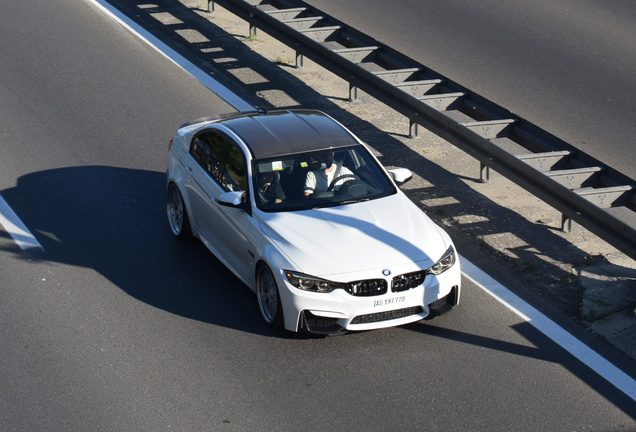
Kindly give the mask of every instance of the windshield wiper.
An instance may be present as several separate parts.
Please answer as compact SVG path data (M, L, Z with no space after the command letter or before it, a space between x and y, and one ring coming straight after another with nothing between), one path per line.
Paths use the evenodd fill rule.
M340 205L344 205L362 202L371 200L369 199L371 198L360 198L356 199L352 199L344 200L332 203L331 205L328 205L328 207L336 206Z

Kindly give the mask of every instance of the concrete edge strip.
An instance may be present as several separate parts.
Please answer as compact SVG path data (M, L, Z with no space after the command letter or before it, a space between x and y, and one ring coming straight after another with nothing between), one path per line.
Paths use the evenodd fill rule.
M466 259L460 256L463 270L462 274L513 312L536 328L632 399L636 401L636 382L630 377L583 343L489 276ZM107 14L180 67L220 97L239 111L249 111L255 108L240 98L162 42L103 0L86 0L100 8Z
M232 92L192 63L155 37L149 32L127 17L104 0L85 0L100 9L105 13L140 39L156 50L197 80L238 111L253 111L254 107Z
M22 250L37 249L43 250L43 248L33 235L15 213L4 199L0 195L0 223L14 240Z
M548 337L601 376L636 402L636 381L622 371L548 318L536 309L513 293L466 259L460 256L463 275L531 325Z

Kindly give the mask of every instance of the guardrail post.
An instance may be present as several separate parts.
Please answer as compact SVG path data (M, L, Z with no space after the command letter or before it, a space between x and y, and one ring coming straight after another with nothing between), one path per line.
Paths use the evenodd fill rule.
M419 127L418 123L412 120L409 120L410 125L409 126L409 137L411 138L418 137L419 135Z
M484 183L490 182L490 170L489 166L488 166L482 162L480 162L480 180L483 184Z
M296 68L300 68L304 67L304 56L301 54L297 52L296 53Z
M562 230L566 233L571 233L572 229L572 219L568 217L564 214L562 214L562 221L561 226L562 224Z
M358 87L350 83L349 86L349 98L351 101L358 100Z
M252 39L256 39L257 33L257 28L255 25L251 24L250 23L249 30L249 38Z
M215 12L215 2L213 0L209 0L208 3L208 13L212 13Z

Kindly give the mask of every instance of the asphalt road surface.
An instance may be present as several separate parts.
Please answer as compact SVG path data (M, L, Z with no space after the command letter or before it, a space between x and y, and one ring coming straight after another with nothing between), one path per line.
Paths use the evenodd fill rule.
M631 177L636 178L634 137L636 133L636 48L636 3L630 0L507 0L405 0L393 1L371 0L307 0L308 3L388 45L475 92L493 101Z
M67 430L185 431L468 430L627 430L636 428L636 403L466 280L461 304L453 313L430 322L339 337L315 338L271 331L261 321L254 296L199 243L181 244L172 238L165 217L165 158L169 139L180 123L206 115L230 111L231 107L170 62L83 0L39 0L4 4L0 16L0 143L0 193L42 244L44 252L23 252L1 228L0 238L0 431Z

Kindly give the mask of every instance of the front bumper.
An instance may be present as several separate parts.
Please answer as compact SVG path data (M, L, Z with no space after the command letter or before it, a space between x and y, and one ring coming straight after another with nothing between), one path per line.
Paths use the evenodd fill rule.
M453 309L459 302L461 290L461 273L459 261L441 275L427 275L422 284L406 291L394 292L389 288L387 293L375 296L354 296L340 289L327 293L306 292L295 288L282 277L286 295L282 295L285 325L288 330L324 334L337 334L346 332L377 329L402 325L442 315ZM406 266L402 269L394 269L405 273L414 270Z

